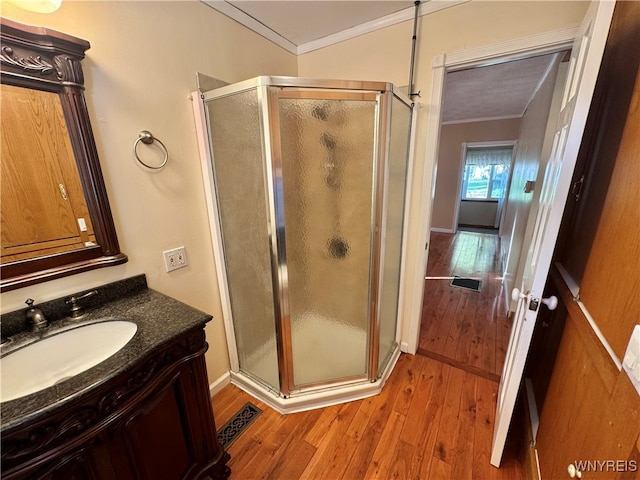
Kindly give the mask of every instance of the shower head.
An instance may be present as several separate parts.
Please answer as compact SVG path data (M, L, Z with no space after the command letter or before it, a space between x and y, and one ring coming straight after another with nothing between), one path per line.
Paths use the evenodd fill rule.
M346 257L350 248L349 244L344 238L336 236L327 241L327 247L330 254L333 258L338 259L342 259Z
M335 172L332 172L325 176L325 184L329 187L335 190L339 189L341 187L341 183L338 177Z
M324 134L323 132L320 138L320 141L324 147L330 150L333 150L336 146L336 141L333 137L333 136L325 132Z
M319 105L315 105L312 110L312 116L318 119L323 121L327 121L329 115L328 114L328 104L324 103L326 104Z

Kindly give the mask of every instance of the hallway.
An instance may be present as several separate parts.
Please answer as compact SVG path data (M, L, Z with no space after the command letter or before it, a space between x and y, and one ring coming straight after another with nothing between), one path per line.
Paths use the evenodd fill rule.
M455 234L432 232L426 277L434 277L425 280L425 286L418 354L432 358L496 382L500 379L512 321L508 318L504 289L502 282L499 235L489 233L480 233L460 230ZM454 275L482 280L481 292L450 286L450 280Z

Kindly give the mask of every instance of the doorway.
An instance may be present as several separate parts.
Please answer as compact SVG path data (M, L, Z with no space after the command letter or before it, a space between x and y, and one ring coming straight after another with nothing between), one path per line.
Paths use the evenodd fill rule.
M525 187L536 179L539 166L543 168L550 131L549 118L554 118L554 100L564 83L564 77L558 73L563 54L550 53L485 67L473 68L446 74L437 166L437 172L428 263L425 274L421 324L418 347L419 353L498 382L502 371L511 328L509 295L516 277L520 254L527 249L526 229L530 213L537 203L535 192ZM468 98L478 96L492 98L500 105L476 103L473 108L467 108ZM457 287L454 280L457 276L481 284L478 290ZM490 221L483 220L483 209L493 208ZM501 193L499 190L497 172L503 173ZM501 78L501 83L496 85L495 78Z

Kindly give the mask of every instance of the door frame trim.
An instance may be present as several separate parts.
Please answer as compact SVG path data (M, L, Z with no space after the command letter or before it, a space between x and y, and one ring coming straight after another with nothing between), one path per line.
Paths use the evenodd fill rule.
M524 58L529 56L557 52L571 47L578 32L579 25L568 27L482 46L462 51L436 55L432 61L432 82L430 98L428 102L425 157L420 190L415 196L421 198L416 212L412 217L418 219L419 223L416 234L408 241L416 253L416 261L423 250L423 262L415 261L413 271L407 269L405 276L407 286L403 300L404 323L401 342L404 352L415 354L418 348L424 287L424 279L428 256L428 245L431 228L432 209L439 144L441 111L444 92L444 78L446 73L467 68L493 65ZM410 198L414 198L414 192L410 192Z

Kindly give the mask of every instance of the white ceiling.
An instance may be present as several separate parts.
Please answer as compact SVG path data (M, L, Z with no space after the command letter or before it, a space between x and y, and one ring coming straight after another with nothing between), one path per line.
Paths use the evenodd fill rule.
M294 1L260 0L202 0L203 2L291 52L299 55L388 26L415 18L414 0L377 0L339 1L312 0ZM448 73L446 77L443 110L443 123L455 123L498 118L521 117L550 65L552 54L495 65ZM420 16L464 3L470 0L426 0L421 3L419 10Z
M204 3L235 20L294 54L303 54L363 34L398 23L413 19L415 15L414 0L292 0L288 1L270 0L200 0ZM418 11L421 16L467 2L471 0L422 0Z
M279 35L285 38L295 45L299 46L394 13L407 8L413 9L413 2L405 0L381 1L249 1L241 0L227 2L265 25Z
M548 70L552 66L556 53L493 65L446 73L442 115L442 123L458 123L483 120L521 117L525 112L527 106L538 89Z

